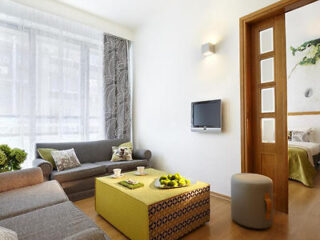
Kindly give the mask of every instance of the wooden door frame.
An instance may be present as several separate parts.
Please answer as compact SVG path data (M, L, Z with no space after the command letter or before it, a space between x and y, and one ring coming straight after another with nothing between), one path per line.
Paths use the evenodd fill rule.
M282 0L262 9L240 18L240 86L241 108L241 172L253 172L253 161L250 153L252 153L251 146L251 127L247 120L252 118L251 99L251 94L250 90L252 81L254 80L251 76L251 67L252 65L250 61L251 51L250 52L251 44L251 25L253 24L272 17L275 17L298 8L302 7L318 0ZM286 148L284 151L288 151Z

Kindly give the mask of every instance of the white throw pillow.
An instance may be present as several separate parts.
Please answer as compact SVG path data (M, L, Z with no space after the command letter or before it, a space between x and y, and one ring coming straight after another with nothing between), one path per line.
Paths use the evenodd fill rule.
M79 161L73 148L72 149L66 150L56 151L52 151L51 154L56 164L57 170L60 171L73 168L78 167L81 165Z
M5 228L4 228L0 226L0 239L3 240L18 240L18 238L17 233L9 229Z

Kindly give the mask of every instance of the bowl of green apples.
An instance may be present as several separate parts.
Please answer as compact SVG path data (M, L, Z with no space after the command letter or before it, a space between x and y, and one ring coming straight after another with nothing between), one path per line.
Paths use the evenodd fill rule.
M155 181L155 185L157 188L168 189L185 187L190 186L191 182L190 180L183 177L178 173L174 173L176 174L172 174L164 175L159 178Z

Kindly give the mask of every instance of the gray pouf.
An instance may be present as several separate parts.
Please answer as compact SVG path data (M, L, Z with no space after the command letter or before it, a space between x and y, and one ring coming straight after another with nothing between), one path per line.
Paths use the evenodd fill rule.
M236 174L232 176L231 183L231 203L232 219L236 222L241 225L249 228L260 229L264 229L269 228L272 224L272 180L268 177L258 174L245 173L241 174Z

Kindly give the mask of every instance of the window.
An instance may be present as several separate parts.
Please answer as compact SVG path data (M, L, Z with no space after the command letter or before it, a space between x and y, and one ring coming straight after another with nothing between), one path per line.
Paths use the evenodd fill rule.
M31 161L34 157L34 146L35 142L74 141L103 139L105 135L104 119L103 80L103 61L102 34L78 25L44 13L19 5L14 5L19 7L19 16L5 15L0 16L0 144L7 144L13 147L19 147L25 149L28 153L28 159L25 166L30 166ZM38 22L21 17L21 12L32 12ZM45 17L48 23L53 23L46 25L41 23Z

